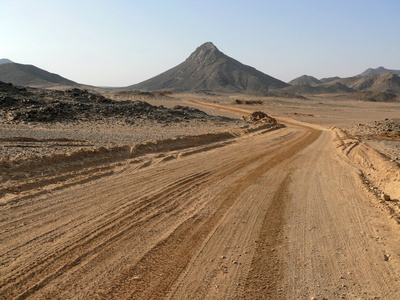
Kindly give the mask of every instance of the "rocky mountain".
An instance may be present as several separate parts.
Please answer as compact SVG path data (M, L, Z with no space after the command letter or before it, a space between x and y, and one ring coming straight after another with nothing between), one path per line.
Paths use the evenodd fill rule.
M5 58L1 59L0 60L0 65L3 64L10 63L14 63L10 60Z
M356 76L359 77L366 77L372 75L378 75L383 74L388 72L393 74L400 75L400 70L393 70L387 69L381 66L375 69L371 68L369 68L365 71L358 75Z
M294 85L281 89L284 91L299 94L315 94L338 93L357 93L358 97L365 98L366 100L377 101L397 101L398 97L400 94L400 76L389 72L378 74L379 75L357 76L345 78L333 77L331 78L321 79L320 84L313 84L314 81L304 84ZM294 83L301 82L301 79ZM307 82L307 77L303 82Z
M154 77L140 83L129 86L125 90L147 90L151 91L158 90L185 91L214 91L237 92L265 92L272 89L277 89L289 86L285 82L281 81L259 71L252 67L243 64L219 51L213 43L209 42L197 48L184 62L169 70Z
M321 81L314 77L312 76L304 75L287 82L291 85L303 85L314 86L322 83Z
M9 82L15 85L26 86L38 87L42 87L65 86L77 86L78 84L61 76L44 70L32 65L21 64L12 62L10 63L6 63L0 64L0 81Z

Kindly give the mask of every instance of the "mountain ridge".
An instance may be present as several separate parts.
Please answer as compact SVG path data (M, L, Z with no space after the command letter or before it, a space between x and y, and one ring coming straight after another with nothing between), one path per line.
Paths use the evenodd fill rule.
M369 68L363 72L356 76L361 77L366 77L372 75L378 75L383 74L389 72L393 74L400 75L400 70L395 70L387 69L381 66L380 67L373 69L375 68Z
M57 74L48 72L33 65L21 64L12 62L10 63L6 63L0 64L0 81L9 82L15 85L23 86L42 87L51 87L64 85L69 86L78 86L79 84L73 81L63 77Z
M383 74L364 76L365 77L356 76L344 78L337 78L333 77L329 80L321 81L323 83L312 86L308 84L293 85L289 87L282 89L289 92L304 94L342 93L364 92L385 93L396 95L400 95L400 76L391 72L381 73Z
M400 94L400 79L399 75L388 72L376 75L371 75L363 77L357 77L357 76L346 78L338 79L333 82L339 82L357 91L387 92L394 94Z

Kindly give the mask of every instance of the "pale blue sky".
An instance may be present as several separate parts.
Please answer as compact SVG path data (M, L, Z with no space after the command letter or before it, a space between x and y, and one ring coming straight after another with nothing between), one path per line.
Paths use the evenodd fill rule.
M346 77L355 75L370 67L383 66L390 69L400 69L400 0L258 0L219 0L186 1L182 0L131 0L0 0L0 58L8 58L16 62L34 65L78 82L100 86L125 86L145 80L171 68L182 62L202 43L211 41L224 53L271 76L287 82L304 74L311 75L318 78L334 76Z

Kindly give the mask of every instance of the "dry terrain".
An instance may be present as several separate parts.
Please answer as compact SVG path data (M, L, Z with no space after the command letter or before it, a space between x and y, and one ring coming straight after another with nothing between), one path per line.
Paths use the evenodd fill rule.
M362 102L325 96L311 96L306 99L238 95L178 94L146 99L151 104L172 108L178 105L196 107L208 113L239 118L259 109L273 115L283 126L253 125L248 122L205 122L197 120L173 124L130 124L98 122L61 125L2 122L1 146L12 154L2 156L0 197L0 299L400 299L400 230L399 223L400 173L397 159L383 156L384 149L374 149L353 132L343 130L349 126L399 116L400 104ZM381 200L381 193L390 195L390 201ZM20 154L13 159L12 149Z

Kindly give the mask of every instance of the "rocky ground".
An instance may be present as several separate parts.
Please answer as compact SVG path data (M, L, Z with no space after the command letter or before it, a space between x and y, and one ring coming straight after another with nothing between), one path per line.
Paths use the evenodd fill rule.
M194 135L212 133L228 130L242 126L249 126L246 121L227 117L211 115L201 110L181 105L168 108L162 105L152 105L144 101L136 100L113 100L98 94L75 88L63 91L18 87L0 81L0 159L13 159L72 152L83 149L92 149L100 147L110 147L122 145L131 145L150 140L161 140L186 135Z
M360 123L356 125L350 126L345 127L344 130L348 135L364 142L381 153L386 156L391 160L400 163L400 119L387 119L383 120L365 123Z

